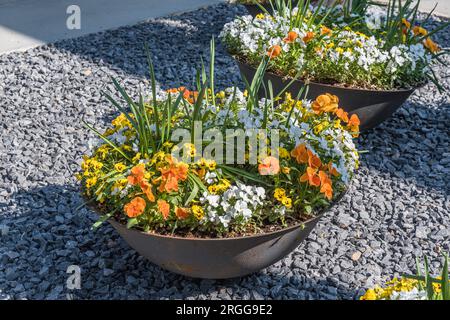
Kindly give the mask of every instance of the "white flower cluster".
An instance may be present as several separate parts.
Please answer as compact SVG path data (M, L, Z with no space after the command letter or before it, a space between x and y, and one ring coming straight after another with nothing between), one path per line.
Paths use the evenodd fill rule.
M342 30L332 35L322 35L321 45L315 47L315 53L306 51L307 45L304 39L306 34L310 31L319 36L321 32L320 26L302 23L299 27L291 28L291 23L288 18L280 16L276 11L272 16L259 17L254 19L250 16L240 17L225 25L220 37L232 54L236 54L240 57L256 61L262 56L266 55L270 48L278 44L281 48L281 57L289 53L292 45L285 41L288 32L293 31L299 36L295 39L296 48L294 55L296 63L292 67L302 74L306 73L318 77L322 76L324 71L319 62L318 69L311 67L311 54L316 55L314 59L325 62L325 65L332 65L330 72L336 72L334 67L341 66L350 74L357 72L364 78L373 77L374 81L381 75L390 86L396 83L403 85L402 76L406 75L419 74L414 79L420 79L427 70L433 56L424 47L422 43L407 45L402 44L385 49L385 42L381 39L377 39L373 36L369 37L363 34L349 30ZM375 30L380 29L386 18L385 14L378 9L369 8L365 21L369 29Z
M262 208L263 202L266 198L265 190L261 187L251 186L237 183L237 185L233 185L221 195L213 195L206 192L203 195L200 199L200 201L205 210L206 216L202 219L227 228L231 222L246 222L251 216Z
M417 289L419 288L413 288L412 290L408 291L393 291L390 296L390 300L427 300L427 295L426 291L422 290Z

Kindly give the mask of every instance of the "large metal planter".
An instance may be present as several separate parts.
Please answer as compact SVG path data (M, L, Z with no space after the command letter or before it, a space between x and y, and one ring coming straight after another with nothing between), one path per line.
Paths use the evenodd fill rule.
M259 14L264 12L263 11L259 6L249 4L251 5L244 5L251 16L255 17ZM268 14L272 14L272 8L270 4L265 4L263 5L262 6L270 13Z
M129 229L124 225L112 219L108 221L115 228L127 243L141 255L163 268L176 273L195 278L216 279L234 278L247 275L267 267L280 260L296 248L311 232L329 207L321 211L313 218L301 224L295 225L278 231L257 235L232 238L213 238L209 239L199 238L188 238L173 236L168 236L148 233L133 229ZM340 193L331 206L336 205L343 197L348 189Z
M172 272L195 278L216 279L234 278L250 274L269 266L280 260L296 248L310 233L322 216L318 216L307 222L302 226L298 225L274 232L246 237L217 239L187 238L172 236L166 236L142 232L134 229L127 229L126 226L111 219L110 222L128 244L140 254L159 266Z
M340 102L339 104L343 109L351 114L356 113L361 121L360 130L367 130L375 127L388 118L405 102L415 89L393 90L373 90L357 89L310 82L308 92L306 98L311 99L315 99L319 94L329 93L338 96ZM266 84L271 81L275 94L279 93L290 81L270 72L266 72L264 79ZM253 79L256 69L246 64L236 60L241 72L246 79ZM300 89L306 85L303 81L297 80L288 89L295 97ZM262 97L264 93L263 88L260 93Z

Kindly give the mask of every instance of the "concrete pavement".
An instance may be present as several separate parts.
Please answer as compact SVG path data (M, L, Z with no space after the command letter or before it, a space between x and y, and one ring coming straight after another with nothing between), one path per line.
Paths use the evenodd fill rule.
M174 13L192 10L204 6L220 2L222 0L0 0L0 54L12 51L23 50L57 40L81 36L90 33L115 28L126 25L131 25L147 19ZM79 21L77 17L77 8L70 5L77 5L80 10ZM80 29L68 29L67 24L68 19L70 28L77 27L79 22Z

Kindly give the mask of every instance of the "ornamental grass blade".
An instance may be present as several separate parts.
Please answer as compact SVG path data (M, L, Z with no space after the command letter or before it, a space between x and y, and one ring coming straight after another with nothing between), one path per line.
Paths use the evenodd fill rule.
M448 260L448 256L446 253L444 256L444 264L441 277L442 278L441 282L442 281L441 285L442 297L443 300L450 300L450 288L449 277Z
M257 175L242 169L237 168L232 166L222 164L217 166L223 170L223 171L235 176L241 177L249 180L263 184L267 186L272 186L272 185L262 179L258 178L258 176Z
M99 228L102 224L112 217L116 210L113 211L104 215L101 215L99 219L92 225L91 230L95 230Z
M215 43L214 36L213 36L211 41L210 42L210 86L212 102L214 106L216 105L215 100L215 68Z
M125 115L125 116L135 129L136 130L138 129L136 121L129 116L128 111L124 108L113 98L107 93L106 92L102 92L102 93L119 111L120 112Z
M93 131L95 133L103 140L112 147L113 147L113 149L119 153L125 158L131 162L132 160L121 150L112 142L93 127L83 120L82 119L83 124L89 129Z
M427 295L429 300L433 300L434 294L433 283L432 278L430 274L429 265L427 257L425 255L424 259L425 267L425 279L426 289Z
M156 84L156 80L153 62L152 61L149 48L147 42L145 45L146 55L151 79L152 95L153 107L154 121L156 128L156 133L159 137L160 134L159 129L160 129L159 124L159 117L157 105Z

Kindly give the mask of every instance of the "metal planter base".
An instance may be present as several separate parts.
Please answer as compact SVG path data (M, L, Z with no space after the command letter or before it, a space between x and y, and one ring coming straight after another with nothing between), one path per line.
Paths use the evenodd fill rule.
M310 82L308 93L306 98L311 99L315 99L319 94L329 93L338 96L340 103L340 107L351 114L357 114L361 122L360 128L362 131L374 128L387 119L405 102L415 89L407 89L387 91L388 90L371 90L348 88ZM279 93L290 81L284 80L279 76L270 72L266 72L264 79L266 84L271 81L275 94ZM256 69L246 64L236 60L242 74L247 80L253 79ZM306 84L298 79L290 86L288 90L295 97L299 91ZM265 93L262 88L261 96Z
M217 239L187 238L146 233L132 229L128 229L123 225L111 219L110 223L130 246L147 259L163 268L178 274L195 278L214 279L223 279L244 276L260 270L273 264L283 258L292 251L308 236L319 220L320 215L301 226L298 225L274 232L258 235L245 237Z

